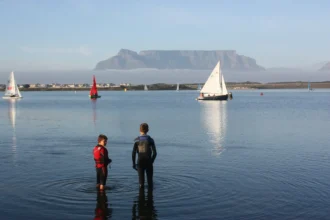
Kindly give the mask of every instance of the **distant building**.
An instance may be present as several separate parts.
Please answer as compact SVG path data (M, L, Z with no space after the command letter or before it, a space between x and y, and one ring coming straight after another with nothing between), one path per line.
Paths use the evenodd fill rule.
M121 83L120 86L131 86L131 84L129 83Z
M53 88L60 88L63 86L60 84L56 83L52 83L51 86Z

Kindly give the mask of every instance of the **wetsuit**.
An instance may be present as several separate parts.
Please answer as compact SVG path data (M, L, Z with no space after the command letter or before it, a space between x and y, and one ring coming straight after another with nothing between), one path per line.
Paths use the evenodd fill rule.
M110 162L111 164L111 159L109 159L107 150L104 146L98 145L94 147L93 152L96 168L97 180L97 184L105 185L106 183L108 172L108 171L107 167Z
M152 188L153 186L153 163L157 155L157 153L155 143L153 139L148 135L144 135L136 138L135 141L133 149L132 154L133 167L135 167L136 155L137 152L138 154L138 165L137 170L138 168L139 181L140 187L144 187L144 173L146 172L148 184L148 187Z

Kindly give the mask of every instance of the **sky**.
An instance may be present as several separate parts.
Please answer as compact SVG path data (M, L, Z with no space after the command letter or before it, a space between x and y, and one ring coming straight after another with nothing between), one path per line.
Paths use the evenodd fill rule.
M69 70L84 70L93 69L97 62L115 55L122 48L130 49L135 51L157 49L166 50L218 50L234 49L239 54L251 57L257 60L258 64L267 68L274 67L300 67L330 60L330 1L326 0L189 0L169 0L163 1L147 0L9 0L0 0L0 71L15 70L24 71Z

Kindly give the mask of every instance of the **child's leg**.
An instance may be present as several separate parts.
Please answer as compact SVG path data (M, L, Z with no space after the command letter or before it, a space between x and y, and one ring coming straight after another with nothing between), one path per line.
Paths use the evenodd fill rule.
M100 184L100 169L98 168L96 168L96 183L97 181L96 187L99 188Z

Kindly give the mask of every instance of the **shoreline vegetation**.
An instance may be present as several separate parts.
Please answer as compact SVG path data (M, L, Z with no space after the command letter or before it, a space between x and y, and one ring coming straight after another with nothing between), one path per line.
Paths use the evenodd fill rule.
M308 82L276 82L270 83L248 82L237 83L233 82L227 82L226 85L228 90L243 90L266 89L308 89ZM20 91L89 91L91 87L76 87L72 88L68 87L61 87L57 88L49 87L44 88L40 87L29 88L25 87L19 87ZM101 87L97 86L99 91L122 91L126 89L128 91L140 91L144 90L144 85L130 85L126 86L123 85L119 86ZM176 90L178 84L172 84L159 83L155 84L151 84L147 85L149 91L156 90ZM326 81L322 82L311 82L311 86L313 89L330 88L330 81ZM203 86L203 84L199 84L195 83L191 84L187 83L188 84L180 84L180 90L197 90L198 86L199 85ZM4 91L6 87L1 87L0 91Z

